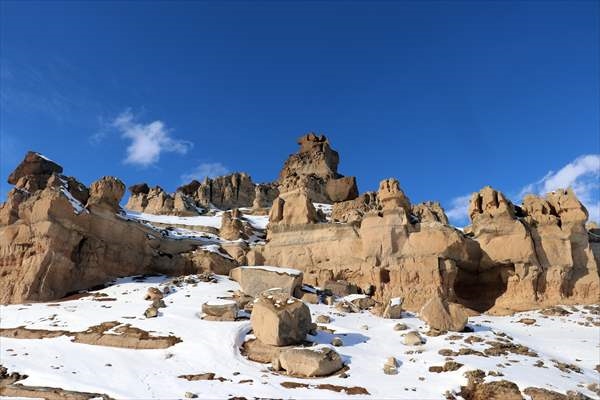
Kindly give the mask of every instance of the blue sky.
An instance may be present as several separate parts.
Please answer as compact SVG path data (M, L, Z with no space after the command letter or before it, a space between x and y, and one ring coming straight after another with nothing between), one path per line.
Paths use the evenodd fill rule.
M382 178L396 176L412 201L439 200L457 225L464 223L465 197L489 183L518 202L525 191L538 192L572 184L598 219L600 162L599 3L594 1L468 2L188 2L0 2L0 175L3 199L10 188L5 179L29 148L40 152L62 164L67 175L74 175L87 184L104 175L117 175L129 185L143 181L173 190L184 180L231 171L247 171L256 182L275 180L285 158L297 149L296 138L309 130L326 134L341 156L340 173L357 176L360 191L374 190Z

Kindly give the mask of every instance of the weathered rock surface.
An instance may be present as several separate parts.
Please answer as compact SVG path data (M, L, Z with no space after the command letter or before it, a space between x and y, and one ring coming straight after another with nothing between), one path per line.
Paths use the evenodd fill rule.
M351 200L359 196L355 177L344 177L337 172L339 161L339 154L331 148L328 139L323 135L318 136L312 132L301 137L298 141L300 148L298 153L290 155L286 161L278 179L280 195L300 188L305 190L311 202L328 203Z
M256 297L265 291L273 288L277 288L291 296L292 296L302 287L303 275L301 271L287 268L272 267L266 266L243 266L232 269L229 276L234 280L239 283L242 290L245 294Z
M203 318L207 320L218 321L233 321L237 318L238 310L238 305L236 301L232 300L215 300L217 301L207 302L202 304L202 310L203 314L205 314Z
M307 334L311 328L311 318L309 308L302 301L292 297L286 293L276 290L271 290L262 293L256 300L253 306L251 317L251 323L254 334L258 340L267 345L279 346L283 346L302 343L305 339Z
M343 368L343 363L339 354L331 348L325 347L320 348L297 348L287 349L281 352L279 356L279 361L282 368L289 374L294 376L307 377L329 376Z
M468 320L468 316L464 309L461 305L447 302L438 294L425 304L420 313L420 318L429 324L430 328L440 331L454 331L459 332L464 329Z
M19 178L16 187L9 193L7 201L0 208L0 303L20 303L28 301L45 301L60 298L72 292L105 283L117 277L151 273L186 274L203 271L230 261L214 253L194 251L196 244L187 240L172 240L161 236L151 229L133 221L127 221L119 216L119 203L126 187L116 178L106 177L94 182L88 190L75 180L58 174L59 169L54 162L49 168L42 160L37 163L43 167L31 167L31 158L36 156L28 155L24 163L19 166L12 175ZM23 188L30 180L40 183L36 190L24 192ZM22 175L26 173L38 173L42 175ZM54 171L53 175L47 176L48 171ZM80 201L89 197L85 204ZM215 257L225 261L216 262ZM228 273L230 267L221 273Z

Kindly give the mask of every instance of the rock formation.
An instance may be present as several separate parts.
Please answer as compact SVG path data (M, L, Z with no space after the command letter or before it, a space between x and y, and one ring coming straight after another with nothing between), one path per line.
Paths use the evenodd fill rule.
M74 179L61 175L62 168L37 153L30 152L12 174L10 181L16 184L0 208L0 296L0 303L13 303L58 299L72 292L105 283L117 277L148 273L184 274L210 269L226 273L235 265L228 259L211 252L197 249L198 244L187 240L173 240L163 236L155 230L121 217L119 203L125 189L124 183L113 177L105 177L93 183L89 189Z
M283 346L299 344L305 341L307 334L311 328L311 317L309 309L302 301L297 299L282 291L275 289L264 291L259 295L255 301L252 309L251 320L253 332L257 339L264 344L274 346Z
M324 203L331 203L355 199L358 195L355 177L344 177L337 172L339 161L339 154L331 148L328 140L324 135L318 136L312 132L301 137L298 141L300 148L298 153L290 155L286 161L278 179L280 194L300 188L305 189L311 202Z
M221 233L223 249L230 255L200 248L197 240L171 240L167 230L149 227L122 217L119 203L125 187L117 178L104 177L87 188L74 178L63 176L61 166L31 151L8 179L15 186L0 209L0 267L1 303L55 299L69 292L101 284L114 277L151 272L175 274L207 270L224 275L239 264L287 266L302 271L304 283L322 287L340 280L377 301L379 314L392 298L403 298L402 308L416 312L438 294L444 302L457 303L478 311L506 313L553 305L597 302L600 295L600 229L586 225L588 214L571 189L554 191L543 197L527 195L520 206L512 204L502 193L488 186L473 194L468 211L472 224L465 232L451 226L439 202L412 204L395 177L381 181L378 192L358 195L354 178L343 178L337 171L339 157L324 136L309 134L299 138L300 150L287 159L276 184L255 185L247 174L238 173L181 186L172 196L159 187L140 184L130 187L131 196L126 206L138 211L184 215L194 214L202 207L214 206L232 211L223 214ZM270 208L266 242L245 240L256 235L236 208L253 207L243 212L263 214ZM243 289L255 296L263 290L288 285L268 278L248 278L255 290L249 289L243 271L235 273ZM318 212L313 202L333 203L329 218L321 205ZM293 278L289 295L302 283Z

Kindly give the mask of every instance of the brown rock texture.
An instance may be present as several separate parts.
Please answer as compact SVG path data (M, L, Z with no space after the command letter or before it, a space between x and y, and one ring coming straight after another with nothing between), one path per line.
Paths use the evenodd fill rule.
M86 289L106 282L117 277L150 273L182 274L211 270L227 274L234 264L229 260L215 253L194 250L198 244L185 240L172 240L143 225L120 217L119 202L126 188L122 182L112 177L105 177L93 183L89 190L89 200L84 204L77 199L86 199L87 189L73 179L55 173L61 168L52 167L55 172L48 177L48 167L32 168L31 152L11 176L20 176L15 187L9 194L7 201L0 206L0 295L0 303L16 303L57 299L77 290ZM35 191L25 191L22 187L32 180L41 183ZM27 173L42 175L23 175Z
M299 138L298 143L300 147L298 152L289 156L280 172L278 181L280 194L300 188L305 189L311 202L328 203L351 200L359 196L355 177L344 177L337 172L339 161L339 154L332 149L327 138L323 135L317 135L313 133L309 133Z
M254 334L259 341L265 344L275 346L284 346L302 343L305 339L307 334L311 328L311 319L309 307L300 300L293 298L283 291L273 290L264 292L258 297L253 306L251 317L251 323Z

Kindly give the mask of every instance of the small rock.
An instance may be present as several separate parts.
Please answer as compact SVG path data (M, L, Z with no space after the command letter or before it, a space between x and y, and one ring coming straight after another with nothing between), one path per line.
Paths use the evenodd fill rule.
M149 287L151 288L148 288L147 292L144 298L146 300L151 300L153 301L157 299L162 299L163 297L163 292L161 292L159 288L153 287Z
M343 346L343 342L341 338L337 337L334 337L331 343L334 346L338 347Z
M531 318L523 318L518 321L518 322L527 325L531 325L535 323L536 321L535 319Z
M155 299L154 301L153 299L152 307L157 308L165 308L166 306L166 305L163 299Z
M190 392L185 392L184 396L186 397L184 398L195 398L199 397L194 393Z
M329 316L325 315L318 315L316 318L316 322L326 324L331 322L331 318Z
M410 331L405 335L403 339L403 343L406 345L414 346L415 345L420 345L424 343L423 339L422 338L417 331Z
M398 323L394 325L393 329L396 331L400 331L407 330L408 328L408 326L406 324L402 323Z
M368 325L361 325L361 329L366 330L370 329L369 328Z
M158 309L154 307L150 307L144 312L144 316L147 318L153 318L158 316Z

